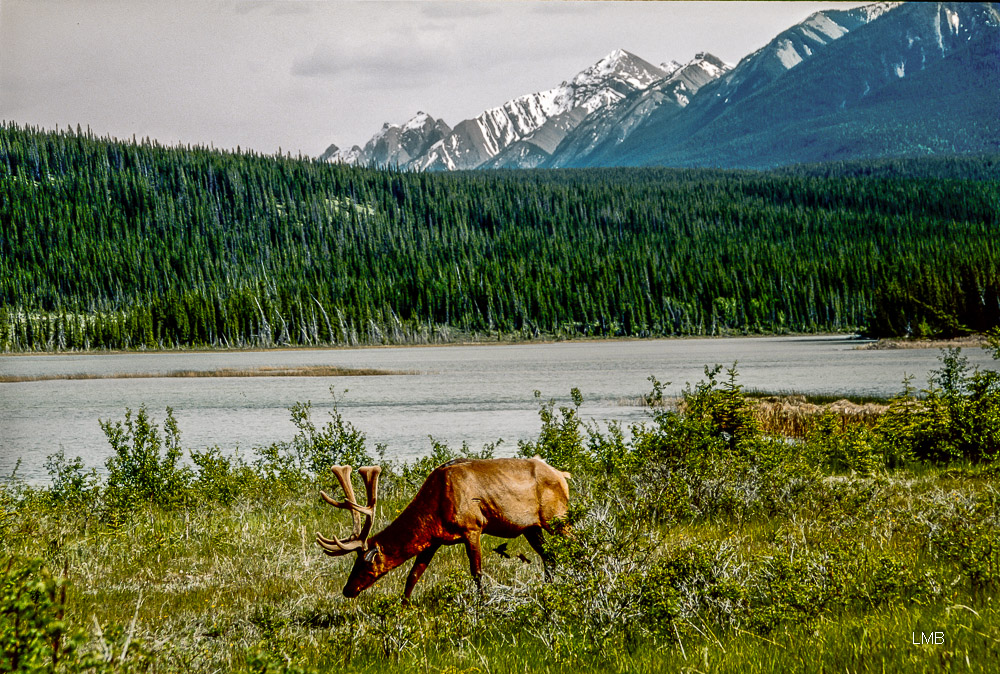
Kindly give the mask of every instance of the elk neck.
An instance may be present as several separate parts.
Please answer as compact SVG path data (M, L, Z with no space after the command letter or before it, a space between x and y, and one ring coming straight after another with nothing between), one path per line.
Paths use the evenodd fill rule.
M435 517L435 513L419 506L416 500L408 505L400 515L382 530L369 538L369 542L377 544L386 560L396 560L397 565L418 554L430 546L436 538L440 538L443 533L440 519Z

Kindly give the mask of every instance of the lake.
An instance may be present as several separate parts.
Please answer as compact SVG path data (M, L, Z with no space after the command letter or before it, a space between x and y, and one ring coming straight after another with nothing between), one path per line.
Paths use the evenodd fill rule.
M890 395L901 391L903 375L912 374L917 388L925 386L928 372L938 367L938 349L858 350L858 340L834 336L564 342L535 344L216 352L19 355L0 356L0 375L52 376L280 367L337 366L415 372L390 376L153 378L56 380L0 384L0 479L8 478L20 458L17 475L31 483L46 482L45 457L62 448L68 457L81 456L87 465L101 468L111 451L97 420L122 420L125 408L145 405L157 422L162 422L166 407L173 407L185 447L202 449L213 446L250 455L251 448L289 439L295 434L288 410L296 402L313 401L313 422L323 425L333 404L332 387L344 416L367 434L372 454L376 443L385 443L390 458L414 458L431 452L429 436L455 447L465 441L475 448L502 438L497 455L513 455L519 440L535 439L539 429L537 389L544 398L568 402L570 389L577 386L584 396L583 417L631 422L647 418L643 408L621 403L650 391L649 375L671 384L667 390L678 394L686 382L701 381L705 365L739 363L740 381L747 389L833 394ZM996 366L987 353L977 348L963 351L973 364Z

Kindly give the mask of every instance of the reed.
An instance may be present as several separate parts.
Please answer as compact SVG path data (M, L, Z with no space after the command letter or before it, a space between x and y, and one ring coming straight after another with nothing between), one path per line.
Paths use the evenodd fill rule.
M844 431L851 427L863 426L869 428L874 428L890 407L886 404L872 402L856 403L846 399L839 399L828 403L820 404L809 402L805 396L797 395L751 399L754 416L764 434L800 439L805 438L815 427L819 419L831 415L835 418L837 431Z

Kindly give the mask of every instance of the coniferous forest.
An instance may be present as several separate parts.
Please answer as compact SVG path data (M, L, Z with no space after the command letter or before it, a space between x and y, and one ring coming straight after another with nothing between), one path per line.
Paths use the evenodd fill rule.
M546 337L699 335L860 330L874 336L952 336L1000 325L1000 215L996 157L934 162L914 171L886 171L886 164L761 172L672 169L608 169L435 174L330 165L308 159L104 139L82 130L45 131L8 124L0 127L0 351L397 343Z

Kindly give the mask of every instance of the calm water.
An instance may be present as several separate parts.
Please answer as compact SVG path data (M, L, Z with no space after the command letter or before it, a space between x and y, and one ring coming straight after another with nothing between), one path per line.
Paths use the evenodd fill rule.
M9 476L19 458L23 461L17 474L31 482L45 481L44 458L62 448L69 457L81 456L88 466L101 467L110 451L97 420L121 420L125 408L145 405L159 422L167 405L174 409L186 448L218 447L249 453L253 447L289 439L295 434L287 409L296 402L311 400L317 425L324 424L333 401L330 390L333 386L345 417L366 433L370 444L385 443L391 458L411 458L430 452L428 435L455 447L466 441L474 447L503 438L498 454L514 454L519 440L535 439L539 426L535 389L545 397L568 402L571 387L580 387L585 399L582 411L590 418L636 421L646 417L642 409L620 404L621 398L632 398L649 391L648 375L674 384L667 388L678 393L686 382L699 382L706 364L739 362L740 380L747 388L816 393L894 394L900 390L904 374L915 374L915 385L924 386L928 371L938 366L936 349L870 351L856 350L857 342L841 337L654 340L650 341L276 351L267 352L1 356L0 374L27 375L134 372L164 373L179 370L327 365L413 371L419 374L359 377L171 378L48 381L0 385L0 476ZM982 349L968 349L965 353L974 364L994 363Z

